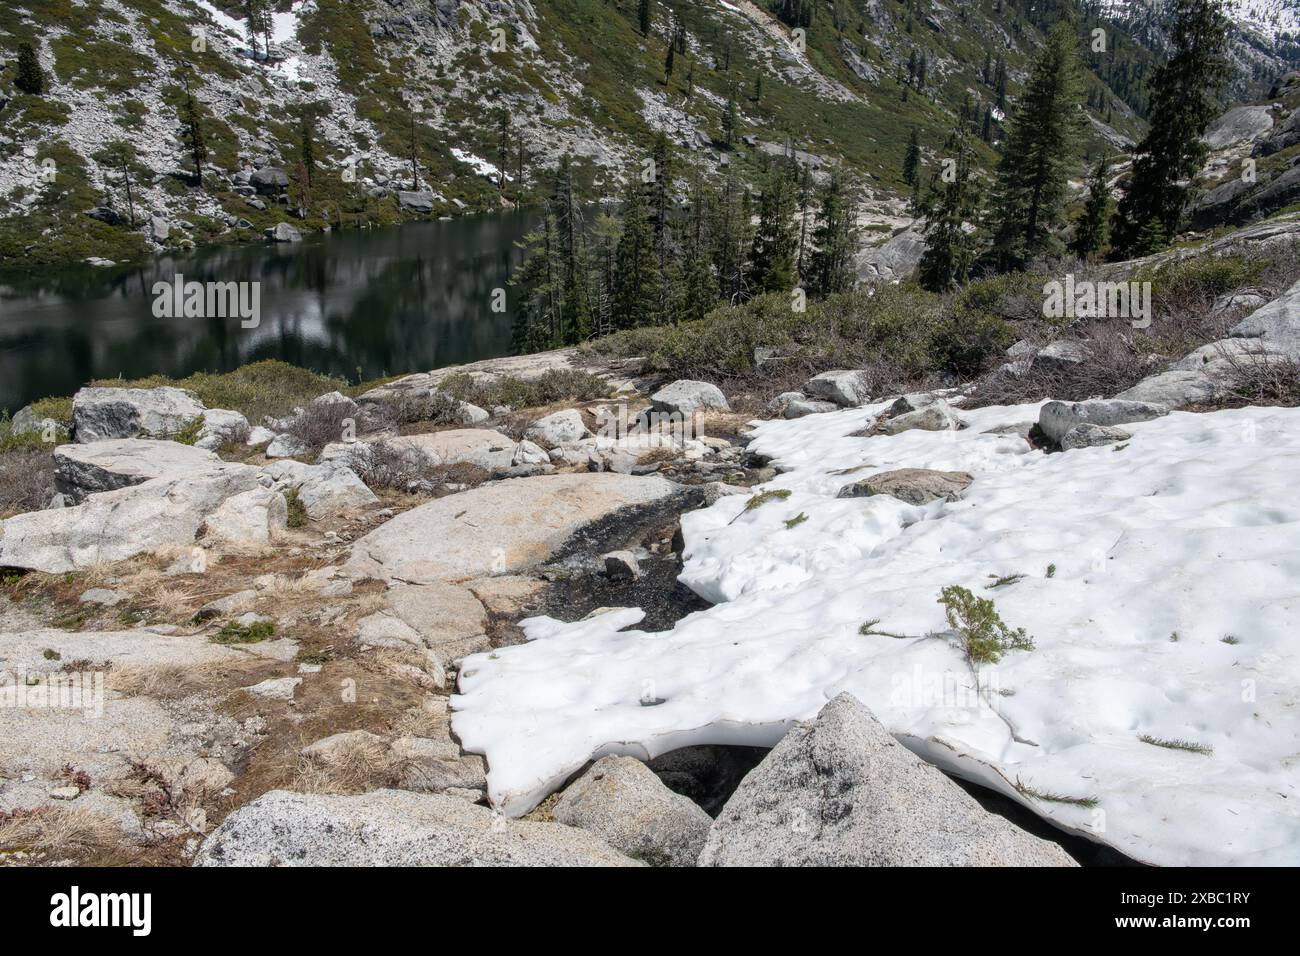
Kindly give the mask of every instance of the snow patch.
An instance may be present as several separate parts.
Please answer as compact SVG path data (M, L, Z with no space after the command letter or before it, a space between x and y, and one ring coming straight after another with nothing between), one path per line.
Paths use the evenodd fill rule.
M1160 865L1300 863L1300 644L1300 501L1293 493L1300 462L1300 409L1255 408L1166 418L1124 426L1134 436L1129 444L1045 455L1014 434L988 434L988 428L1036 420L1038 405L961 411L969 427L959 432L851 437L885 410L879 405L758 426L753 451L772 457L784 473L763 488L791 492L747 511L745 497L729 497L684 518L684 582L718 604L659 634L631 630L642 618L635 608L571 624L541 617L522 624L531 642L465 660L452 725L467 749L487 756L490 797L509 814L523 814L589 759L614 752L646 758L683 746L710 743L768 745L844 690L864 701L904 743L946 768L993 786L1057 824ZM981 668L979 689L946 624L938 593L954 583L993 600L1008 626L1025 628L1038 645ZM911 506L893 498L837 499L839 488L874 473L904 467L967 471L976 479L960 502ZM1202 752L1149 743L1185 741ZM995 588L993 576L1024 576Z

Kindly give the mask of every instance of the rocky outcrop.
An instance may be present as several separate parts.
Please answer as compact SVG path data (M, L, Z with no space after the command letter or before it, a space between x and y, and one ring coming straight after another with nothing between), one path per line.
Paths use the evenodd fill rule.
M255 544L266 544L271 541L275 533L287 527L288 509L284 495L277 491L261 487L235 495L224 502L204 520L207 537L234 543Z
M379 501L374 494L351 469L336 463L311 465L289 460L272 462L261 470L261 474L276 491L295 491L310 518L319 520L344 511L366 507Z
M509 820L454 796L380 790L358 796L328 796L272 791L232 813L205 841L194 862L200 866L626 866L637 864L591 834L563 825Z
M955 412L948 403L942 400L936 400L916 410L895 415L884 422L881 427L884 433L890 435L897 435L910 430L938 431L957 430L961 424Z
M0 566L58 573L123 559L169 547L192 545L205 519L216 511L228 498L258 487L258 470L246 465L222 464L207 471L181 478L155 478L135 486L93 495L82 505L22 514L6 520L0 530Z
M566 409L546 416L530 424L525 434L528 439L547 447L554 447L578 441L590 434L580 412L575 409Z
M139 389L108 387L86 387L77 392L73 399L74 436L77 443L87 443L101 440L144 437L171 438L204 414L204 406L190 392L174 387Z
M200 474L211 470L222 462L213 452L169 441L142 439L111 439L85 444L61 445L54 450L55 487L72 503L81 503L88 495L137 485L151 479L162 477L174 479Z
M1059 444L1068 432L1076 426L1085 423L1098 426L1113 426L1150 420L1169 414L1169 408L1161 404L1123 399L1095 400L1077 403L1049 402L1041 408L1038 426L1043 435L1054 444Z
M1131 433L1117 427L1098 425L1084 422L1073 427L1060 439L1060 447L1063 452L1084 448L1106 446L1128 441L1132 438Z
M865 281L899 282L909 277L915 270L924 252L926 244L922 221L918 220L880 245L866 248L859 253L855 261L858 276Z
M711 383L688 380L677 380L652 394L650 398L653 408L658 411L676 414L688 419L692 417L698 412L706 410L728 410L729 406L721 390Z
M704 810L686 797L673 792L641 761L625 756L607 756L597 761L580 777L565 790L553 808L553 816L558 822L580 828L594 834L625 855L654 865L693 866L699 856L713 821Z
M869 401L870 397L864 386L861 371L828 371L815 376L803 386L803 393L815 399L832 402L841 407L856 407Z
M888 495L913 505L922 505L936 500L957 501L974 480L971 475L963 472L949 472L924 469L900 469L878 474L845 486L838 494L838 498L855 498Z
M526 567L542 561L581 527L626 507L660 501L677 492L677 486L657 476L644 477L606 473L547 475L494 482L405 512L356 542L344 570L351 575L421 584L473 579Z
M843 693L824 706L814 722L797 724L742 783L715 821L698 863L712 866L1074 866L1074 861L1058 846L1032 836L989 812L936 768L923 761L894 739L857 698Z
M1209 125L1202 138L1211 150L1219 150L1260 139L1274 127L1274 120L1270 106L1243 106L1228 110Z
M1117 396L1121 401L1156 402L1172 408L1213 401L1230 391L1236 379L1253 365L1300 361L1300 282L1280 296L1257 309L1231 329L1228 338L1205 345L1172 365L1164 372L1151 376Z

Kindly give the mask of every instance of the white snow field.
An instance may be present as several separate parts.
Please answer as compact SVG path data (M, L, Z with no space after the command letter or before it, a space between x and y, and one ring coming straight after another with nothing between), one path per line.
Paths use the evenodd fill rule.
M772 746L796 719L809 719L841 691L855 694L908 746L945 769L984 782L1057 824L1156 864L1300 864L1300 409L1254 408L1205 414L1180 413L1123 427L1134 435L1130 443L1045 455L1016 435L986 434L989 428L1037 420L1039 405L961 411L967 429L945 433L910 431L891 437L849 437L885 410L875 406L759 425L752 450L771 456L784 473L764 487L792 492L745 512L746 496L727 497L685 518L685 583L717 605L659 634L624 629L641 621L640 609L617 610L577 624L539 617L524 623L529 643L470 657L463 666L452 725L467 749L487 756L490 799L508 815L524 814L590 759L613 752L647 758L682 746L712 743ZM1009 627L1025 627L1037 645L982 668L980 692L936 602L942 588L956 583L992 600ZM839 488L874 473L904 467L967 471L976 478L960 502L912 506L890 497L836 499ZM992 575L1025 577L992 589Z

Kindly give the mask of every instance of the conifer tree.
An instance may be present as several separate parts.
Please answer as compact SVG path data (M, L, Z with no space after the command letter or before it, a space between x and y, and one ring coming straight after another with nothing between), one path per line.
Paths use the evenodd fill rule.
M749 289L746 261L751 242L751 211L748 193L741 184L734 170L730 170L712 209L710 234L712 240L714 269L718 279L720 296L730 303L737 303L748 297Z
M920 202L925 222L926 247L918 266L918 278L922 286L932 291L943 292L966 280L975 256L975 240L965 225L976 217L979 203L977 192L971 180L971 157L966 131L959 129L956 134L951 165L941 164L932 177L929 192ZM950 179L944 172L951 168Z
M728 100L722 118L722 127L725 143L731 147L734 143L738 125L735 99L733 94Z
M1077 162L1077 150L1087 119L1081 103L1082 79L1078 62L1076 33L1068 23L1061 23L1051 31L1033 67L1028 83L1014 113L999 164L993 200L993 255L1001 271L1021 268L1031 260L1059 254L1062 246L1052 231L1061 227L1070 173Z
M1089 193L1070 248L1074 255L1082 259L1089 259L1097 255L1105 246L1112 203L1108 183L1111 162L1104 155L1094 167L1089 182Z
M649 36L652 28L652 17L651 0L639 0L638 19L640 31L644 36Z
M1112 256L1122 258L1145 254L1169 241L1177 232L1190 197L1191 183L1204 163L1208 148L1200 137L1219 109L1215 98L1228 74L1229 67L1225 52L1228 23L1219 0L1172 0L1170 10L1173 20L1169 40L1171 55L1155 72L1150 88L1150 128L1136 151L1131 177L1112 222Z
M915 185L918 181L921 157L918 131L916 127L912 127L907 148L905 153L902 170L904 181L910 185Z
M201 114L199 108L190 91L188 79L185 84L185 96L180 112L181 137L183 146L189 154L194 166L194 183L199 189L203 189L203 166L207 159L208 152L203 132Z
M809 291L818 296L825 296L850 290L856 281L853 259L859 245L860 233L857 222L857 215L859 194L856 184L836 171L820 192L816 228L813 235L815 250L811 258Z
M653 215L639 177L631 176L626 190L622 210L622 230L616 251L613 296L613 325L617 328L634 328L658 323L661 300L659 262L655 248Z
M38 96L44 94L47 87L45 75L40 66L38 58L32 45L26 42L18 44L17 70L15 81L15 88L21 93Z
M794 222L797 206L795 162L783 158L772 163L759 202L759 220L751 246L749 271L756 294L767 292L787 292L793 289L796 281L795 260L797 237Z
M718 297L718 283L714 273L710 251L711 241L709 207L709 191L697 173L689 185L687 214L681 233L681 275L678 283L679 295L673 311L676 322L702 319L714 306Z

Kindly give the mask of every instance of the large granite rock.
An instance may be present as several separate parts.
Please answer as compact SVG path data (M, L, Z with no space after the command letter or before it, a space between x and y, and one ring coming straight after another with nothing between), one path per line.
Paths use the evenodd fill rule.
M827 371L819 374L808 381L803 387L803 392L812 398L832 402L841 407L856 407L867 402L870 397L864 387L862 374L858 371Z
M939 399L916 410L892 416L882 424L882 430L889 435L897 435L910 430L941 431L958 430L962 425L956 413L947 402Z
M814 722L798 724L744 780L714 823L698 864L713 866L1074 866L1074 862L1059 846L1034 837L988 811L936 768L918 758L890 735L865 706L848 694L841 694L824 707Z
M720 410L728 410L729 406L725 397L718 387L710 383L690 380L677 380L652 394L650 398L653 407L656 411L679 414L684 418L690 418L698 412L711 409Z
M625 756L607 756L599 760L563 792L552 811L556 821L592 832L627 856L655 865L694 866L713 822L704 810L686 797L673 792L641 761Z
M918 220L880 245L864 248L855 258L855 265L859 278L868 281L898 282L906 279L914 272L924 253L926 242L922 220Z
M140 439L110 439L86 444L61 445L53 451L56 489L74 503L79 503L91 494L137 485L154 478L182 478L210 471L222 462L213 452L171 441Z
M608 516L622 508L661 501L678 491L678 486L658 476L642 477L609 473L548 475L499 481L435 501L403 513L356 542L344 570L352 576L420 584L474 579L527 567L544 560L582 526Z
M350 468L335 462L311 465L291 460L278 460L262 468L261 473L269 486L280 492L295 490L310 519L319 520L344 511L367 507L377 502L378 498Z
M1275 126L1271 108L1267 106L1242 106L1231 109L1209 124L1202 138L1212 150L1218 150L1244 143L1257 141L1266 135Z
M1041 409L1038 424L1040 430L1051 442L1059 444L1062 438L1074 427L1083 423L1101 426L1114 426L1151 420L1168 414L1169 409L1166 405L1125 399L1095 400L1075 403L1049 402Z
M551 447L577 442L590 434L580 412L575 409L566 409L546 416L530 424L525 433L527 438L544 446Z
M205 519L232 496L258 488L258 469L240 464L221 464L198 474L177 478L155 478L134 486L93 495L79 506L21 514L5 521L0 528L0 566L59 573L126 559L163 548L192 545Z
M626 866L637 864L587 832L562 825L509 820L457 797L380 789L360 796L330 796L271 791L232 813L204 842L194 862L200 866Z
M888 495L913 505L922 505L935 500L957 501L974 480L970 474L963 472L951 472L926 469L899 469L881 473L845 486L838 493L838 498L852 498Z
M141 437L172 438L195 420L202 417L205 407L190 392L172 387L137 389L110 387L87 387L78 391L73 399L74 436L78 444L103 440Z

